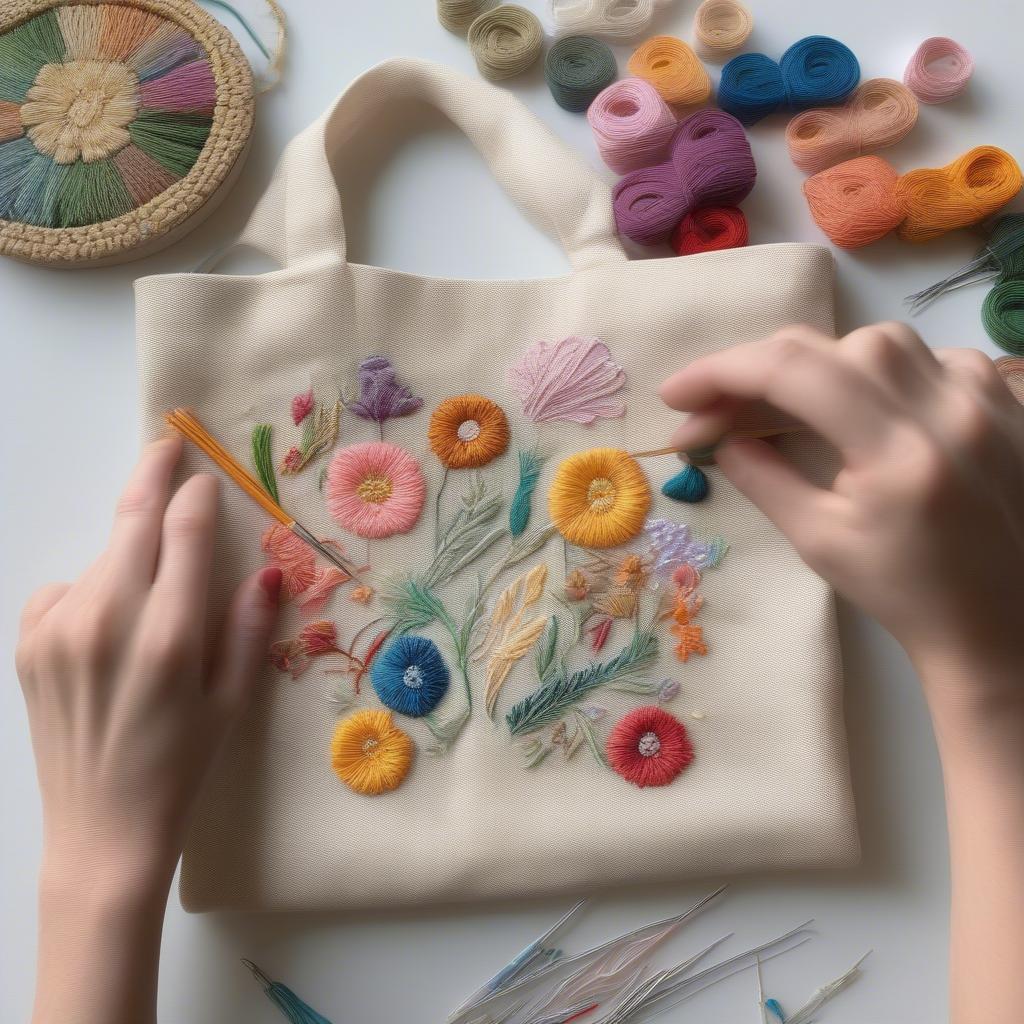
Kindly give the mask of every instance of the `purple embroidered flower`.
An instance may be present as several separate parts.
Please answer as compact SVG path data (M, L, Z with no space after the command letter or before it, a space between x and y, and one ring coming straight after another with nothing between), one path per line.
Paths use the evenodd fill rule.
M727 545L721 537L715 537L709 542L702 541L693 536L689 525L665 519L648 520L645 530L654 558L654 567L657 572L671 574L680 564L687 563L700 570L715 567L727 551Z
M658 693L658 700L662 703L667 703L674 699L680 691L680 685L677 680L665 679L661 684Z
M423 403L422 398L416 397L406 388L398 383L395 371L389 359L381 355L368 358L361 363L358 374L360 391L359 400L349 407L351 411L361 418L382 422L390 418L408 415L420 409Z

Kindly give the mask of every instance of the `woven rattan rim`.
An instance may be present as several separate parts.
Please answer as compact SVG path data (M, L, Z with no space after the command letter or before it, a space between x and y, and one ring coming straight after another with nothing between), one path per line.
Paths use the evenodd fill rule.
M94 224L68 228L48 228L0 219L0 254L31 262L70 266L83 263L131 258L131 250L144 248L147 253L159 247L160 236L167 236L168 243L183 233L182 225L200 211L231 175L251 136L254 112L254 86L251 66L231 32L190 0L5 0L0 5L0 34L7 33L29 19L48 10L71 5L111 5L135 7L173 22L193 36L208 54L217 92L210 134L198 158L186 175L148 202L125 215Z

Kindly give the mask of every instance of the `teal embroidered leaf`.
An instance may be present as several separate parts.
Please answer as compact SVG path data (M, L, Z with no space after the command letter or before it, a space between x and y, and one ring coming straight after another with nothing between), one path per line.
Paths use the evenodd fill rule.
M657 654L658 641L652 629L637 630L629 645L610 661L594 663L572 673L563 667L550 679L514 706L505 716L511 735L515 736L529 733L560 718L582 698L597 688L608 685L631 675L652 662Z
M509 517L510 531L513 537L518 537L524 532L528 524L532 507L532 497L540 475L542 461L534 451L519 451L519 483L510 506Z
M261 483L264 489L273 499L279 505L280 501L276 481L271 450L272 426L267 424L257 424L252 431L251 440L253 461Z

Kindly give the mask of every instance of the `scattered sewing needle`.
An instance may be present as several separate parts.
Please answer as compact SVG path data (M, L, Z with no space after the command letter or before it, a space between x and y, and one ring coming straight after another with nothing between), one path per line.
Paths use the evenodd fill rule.
M290 989L281 983L272 981L262 972L258 966L247 958L240 961L249 969L268 997L288 1020L295 1024L331 1024L331 1022L303 1001Z
M870 954L870 949L852 967L837 978L823 985L813 993L807 1002L786 1019L785 1024L809 1024L814 1014L825 1004L855 981L862 973L860 969L864 961Z

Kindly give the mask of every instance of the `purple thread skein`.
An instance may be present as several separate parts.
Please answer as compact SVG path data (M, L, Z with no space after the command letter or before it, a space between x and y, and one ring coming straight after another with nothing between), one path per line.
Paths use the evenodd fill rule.
M632 172L621 179L613 191L613 206L619 233L643 245L654 245L665 241L672 230L684 216L699 207L711 205L734 205L750 194L756 179L756 167L745 131L737 119L722 111L709 109L698 111L679 125L670 143L670 161Z

